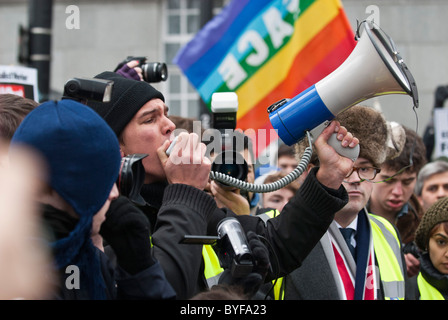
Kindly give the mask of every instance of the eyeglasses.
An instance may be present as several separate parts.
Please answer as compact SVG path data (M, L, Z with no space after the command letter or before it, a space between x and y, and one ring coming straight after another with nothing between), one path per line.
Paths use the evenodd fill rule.
M361 181L367 181L371 182L381 170L379 168L373 167L357 167L353 166L351 171L350 172L346 177L346 178L350 177L353 173L355 171L356 171L358 176Z

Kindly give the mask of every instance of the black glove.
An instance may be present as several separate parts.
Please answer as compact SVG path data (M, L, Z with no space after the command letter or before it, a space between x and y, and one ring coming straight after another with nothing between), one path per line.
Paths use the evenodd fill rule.
M156 261L152 256L151 252L150 231L150 223L146 216L125 197L120 197L112 202L110 208L106 214L106 219L101 226L100 233L105 241L111 246L117 257L117 261L118 265L131 275L133 275L153 265Z
M269 253L267 248L260 240L257 234L250 230L247 234L248 243L255 261L254 266L251 273L244 277L238 278L233 277L229 269L225 269L219 280L220 284L236 285L242 287L245 295L250 299L258 291L264 282L270 266Z

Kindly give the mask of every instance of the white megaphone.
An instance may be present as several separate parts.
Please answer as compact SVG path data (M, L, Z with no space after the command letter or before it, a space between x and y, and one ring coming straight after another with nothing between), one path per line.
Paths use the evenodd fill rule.
M391 38L370 21L363 21L358 26L356 34L357 45L342 65L326 77L291 99L284 99L275 103L268 108L269 116L273 128L278 130L278 134L285 144L291 145L305 137L307 130L313 136L317 136L324 128L324 124L331 120L339 113L346 109L372 97L389 94L406 94L412 96L415 107L418 107L418 94L415 80L399 55ZM361 25L364 25L364 32L360 38L359 34Z

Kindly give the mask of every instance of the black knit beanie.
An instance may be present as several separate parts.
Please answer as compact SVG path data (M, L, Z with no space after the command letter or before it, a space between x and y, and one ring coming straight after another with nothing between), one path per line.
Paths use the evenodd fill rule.
M116 73L107 71L97 75L95 78L114 81L110 103L105 103L93 101L88 101L87 105L96 111L109 125L118 137L126 126L140 109L145 104L151 99L158 98L165 102L163 94L157 90L148 83L143 81L138 81L126 78Z
M424 214L415 234L415 241L417 245L421 250L426 251L429 241L429 235L432 229L438 224L445 221L448 221L448 196L439 200L432 205Z

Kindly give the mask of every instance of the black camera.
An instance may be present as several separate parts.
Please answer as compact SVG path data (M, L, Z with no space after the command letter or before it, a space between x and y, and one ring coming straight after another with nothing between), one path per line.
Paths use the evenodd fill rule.
M212 164L211 170L217 172L225 174L242 181L246 180L248 172L248 165L244 158L240 152L244 150L244 136L235 131L236 125L238 102L237 95L232 92L221 92L212 94L212 127L219 132L221 140L207 145L208 150L208 154L215 153L216 156ZM219 182L223 188L234 189L236 188L224 184Z
M86 78L72 78L66 82L64 86L63 99L65 98L75 100L84 104L89 100L97 101L102 102L109 102L111 97L113 85L113 81L109 80Z
M412 254L415 258L419 259L422 254L421 250L418 247L414 241L407 243L403 246L403 250L402 248L404 254L408 254L408 253Z
M162 81L166 81L168 77L168 72L166 63L154 62L148 62L146 57L141 57L129 56L118 65L114 71L115 72L121 68L124 65L131 61L137 60L139 63L138 67L142 69L143 80L149 83L159 82Z
M145 170L143 166L142 161L149 154L132 154L122 158L119 176L117 180L117 186L119 190L121 195L125 196L131 200L134 203L140 206L144 206L146 202L140 194L141 188L143 186L145 175Z
M217 247L217 254L222 268L230 270L232 277L237 278L241 278L246 276L252 272L255 261L253 254L250 249L248 242L241 225L236 218L230 217L220 221L217 227L218 236L203 236L185 235L183 239L179 242L185 244L194 244L211 245Z
M122 158L121 165L117 182L117 186L121 195L127 197L136 204L142 206L146 204L145 200L141 197L140 192L142 186L144 182L145 175L145 171L142 163L142 159L149 155L146 154L132 154ZM84 104L89 100L99 101L100 102L109 102L113 88L113 81L108 80L85 78L74 78L67 81L64 87L64 91L62 99L72 99Z
M236 218L224 218L219 224L217 228L219 238L219 256L222 267L230 270L231 274L234 278L240 278L246 276L251 273L254 265L254 258L248 244L247 239L240 224Z

